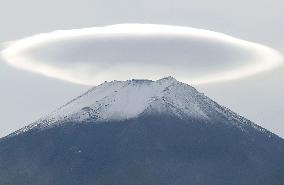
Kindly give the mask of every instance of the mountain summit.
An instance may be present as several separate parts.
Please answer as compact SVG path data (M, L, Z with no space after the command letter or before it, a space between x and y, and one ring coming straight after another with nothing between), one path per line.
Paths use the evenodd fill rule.
M231 120L230 123L240 127L244 127L249 125L261 131L266 132L265 130L246 119L234 113L228 109L219 105L215 102L205 96L204 94L200 93L194 88L178 81L174 77L169 76L156 81L146 80L138 80L118 81L106 82L91 89L82 95L78 97L46 116L34 123L14 133L15 134L21 133L34 128L46 128L72 121L81 122L100 122L123 121L147 115L156 115L163 114L185 120L189 119L194 120L202 120L205 122L210 122L210 120L222 117L222 118Z
M203 102L202 101L199 93L193 88L176 80L172 77L168 77L156 81L144 80L114 81L110 82L106 82L90 90L86 93L73 100L60 108L43 119L51 124L69 120L75 121L121 121L135 118L144 113L152 111L156 113L161 113L165 112L170 113L180 118L207 118L207 117L202 107Z
M146 80L135 80L106 82L90 90L61 107L50 114L4 138L0 142L0 184L27 184L31 185L42 184L79 185L108 184L130 184L145 185L154 184L158 185L177 184L222 185L265 185L269 184L278 185L284 185L284 140L215 102L189 85L179 82L171 76L156 81Z

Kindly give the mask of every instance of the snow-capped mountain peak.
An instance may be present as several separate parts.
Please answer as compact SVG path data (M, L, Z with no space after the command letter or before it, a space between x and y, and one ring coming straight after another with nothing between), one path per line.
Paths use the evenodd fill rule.
M194 88L179 82L172 77L167 77L156 81L146 80L135 80L106 82L90 90L83 95L73 100L52 113L48 116L49 120L55 120L70 119L78 121L96 120L101 121L124 120L134 118L145 112L148 108L156 106L154 111L162 112L165 107L170 108L169 104L176 109L172 113L180 117L184 116L206 118L206 114L201 109L195 99L198 93Z
M218 104L189 85L179 82L174 78L169 76L155 81L149 80L139 80L135 79L124 81L117 81L105 82L91 89L82 95L74 99L48 115L40 119L34 123L14 133L15 134L21 133L36 127L37 128L46 128L55 125L71 122L80 122L84 123L89 122L101 122L122 121L132 119L144 115L162 115L164 114L173 116L179 119L203 120L205 122L216 119L223 119L230 120L230 123L235 125L242 129L247 125L249 125L259 130L262 130L262 128L224 107Z

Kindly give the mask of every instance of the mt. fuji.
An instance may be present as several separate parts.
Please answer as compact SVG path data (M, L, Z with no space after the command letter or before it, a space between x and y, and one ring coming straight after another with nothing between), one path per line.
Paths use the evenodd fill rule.
M272 133L218 104L189 85L179 82L172 77L167 77L156 81L146 80L135 80L106 82L92 89L39 120L5 137L0 140L0 184L11 185L25 184L34 185L80 185L128 185L152 185L183 184L200 185L284 185L284 140Z

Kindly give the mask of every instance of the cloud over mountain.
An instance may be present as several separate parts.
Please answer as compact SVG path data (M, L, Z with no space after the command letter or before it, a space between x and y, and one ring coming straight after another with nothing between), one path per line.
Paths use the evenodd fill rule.
M236 79L259 73L265 71L270 70L282 63L282 57L278 52L268 47L258 44L242 40L223 34L211 31L186 27L161 25L141 24L122 24L109 26L70 30L58 31L37 35L19 40L9 44L1 53L4 60L9 64L22 69L42 74L47 76L82 84L91 85L96 85L106 80L123 80L131 78L144 78L157 79L163 76L173 75L181 81L192 84L208 83Z

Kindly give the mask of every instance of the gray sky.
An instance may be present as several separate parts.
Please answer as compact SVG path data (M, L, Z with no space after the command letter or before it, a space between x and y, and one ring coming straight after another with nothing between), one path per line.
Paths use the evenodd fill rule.
M66 0L57 1L53 0L46 1L32 0L21 1L11 0L0 3L0 19L1 27L0 42L4 42L17 39L39 33L62 29L79 28L121 23L150 23L180 25L207 29L231 35L236 37L270 46L284 53L283 33L284 33L283 13L284 2L280 0L250 1L240 0L234 1L219 0L215 1L167 0L141 0L137 1L125 0L82 0L78 1ZM0 83L1 87L0 96L0 136L3 136L37 119L88 89L89 87L69 83L18 70L0 62ZM208 85L197 86L197 88L213 99L279 135L284 137L284 111L284 66L279 69L266 73L240 80Z

